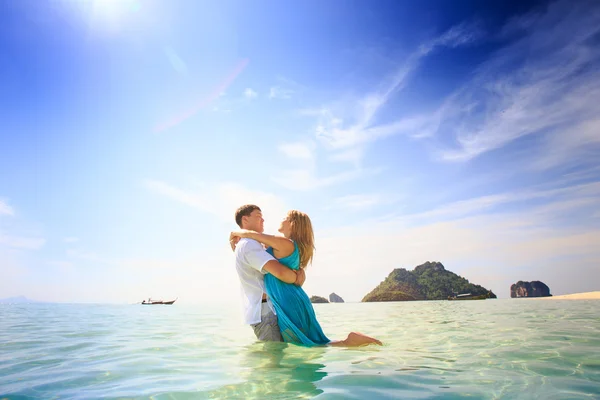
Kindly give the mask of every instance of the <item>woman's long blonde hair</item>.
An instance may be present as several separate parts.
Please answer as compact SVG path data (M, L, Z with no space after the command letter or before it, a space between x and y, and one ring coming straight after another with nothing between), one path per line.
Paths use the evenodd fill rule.
M310 263L312 263L313 256L315 248L314 243L314 234L311 221L307 214L296 210L292 210L288 212L288 220L291 225L291 232L290 239L294 241L298 246L300 257L300 268L305 268Z

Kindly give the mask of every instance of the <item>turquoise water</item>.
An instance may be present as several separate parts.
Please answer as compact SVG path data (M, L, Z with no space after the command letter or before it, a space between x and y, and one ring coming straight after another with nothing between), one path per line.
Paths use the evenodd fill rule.
M408 398L419 399L568 399L600 398L600 301L576 301L516 299L455 302L430 302L319 304L314 306L325 332L332 338L340 338L352 329L373 335L384 341L385 346L356 349L311 348L256 342L250 328L240 324L239 309L235 307L168 306L114 305L0 305L0 399L55 399L143 398L164 399L291 399L295 398L346 399Z

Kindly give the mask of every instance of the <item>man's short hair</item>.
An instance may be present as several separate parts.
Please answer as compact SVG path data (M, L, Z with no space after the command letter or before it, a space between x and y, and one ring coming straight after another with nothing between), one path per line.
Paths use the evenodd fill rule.
M235 216L235 220L237 224L241 229L242 226L242 217L246 216L250 216L251 213L256 210L261 211L261 210L258 206L251 204L247 204L249 205L244 205L240 207L236 210Z

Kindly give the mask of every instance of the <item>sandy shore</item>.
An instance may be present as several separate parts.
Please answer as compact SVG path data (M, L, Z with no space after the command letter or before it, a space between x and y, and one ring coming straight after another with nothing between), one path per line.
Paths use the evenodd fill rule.
M576 294L561 295L549 297L541 297L536 299L551 300L563 300L561 299L570 300L595 300L600 299L600 291L593 291L595 292L575 293Z

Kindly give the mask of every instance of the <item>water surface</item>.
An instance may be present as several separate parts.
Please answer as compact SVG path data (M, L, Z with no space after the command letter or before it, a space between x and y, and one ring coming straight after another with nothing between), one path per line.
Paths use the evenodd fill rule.
M250 328L241 324L239 309L234 307L176 305L170 306L111 305L62 305L54 304L0 305L0 398L19 399L89 399L112 398L195 399L285 399L302 398L333 399L577 399L600 398L600 300L585 301L515 299L507 300L324 304L314 305L317 315L327 335L333 339L342 338L352 329L378 337L385 345L357 349L307 348L284 344L256 342Z

